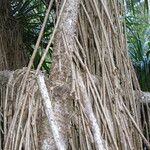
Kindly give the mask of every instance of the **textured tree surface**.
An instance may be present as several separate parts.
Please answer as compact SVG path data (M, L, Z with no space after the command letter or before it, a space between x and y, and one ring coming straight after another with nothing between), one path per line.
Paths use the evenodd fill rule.
M147 103L141 103L142 95L132 66L127 53L124 21L121 17L123 14L123 4L118 0L106 0L108 1L98 0L63 0L60 6L58 18L55 28L48 45L43 56L44 59L51 42L54 41L53 58L50 77L45 77L47 96L47 100L51 100L52 110L48 109L54 114L52 121L47 112L47 106L43 102L45 99L42 92L41 83L37 83L37 77L42 59L37 70L33 71L29 67L14 71L9 79L6 90L6 96L1 96L4 105L2 111L4 122L3 141L1 141L2 149L6 150L9 149L19 150L24 149L43 149L41 150L57 149L59 144L54 134L53 121L61 137L64 144L62 149L85 150L99 150L103 149L110 150L143 150L143 145L150 149L149 136L145 137L143 131L148 134L149 129L148 118L143 111L141 117L141 112ZM25 73L29 71L29 75Z
M9 9L10 5L10 3L6 0L1 0L0 5L0 59L0 70L14 70L20 68L27 65L27 53L26 53L22 39L22 29L20 23L17 19L10 15Z

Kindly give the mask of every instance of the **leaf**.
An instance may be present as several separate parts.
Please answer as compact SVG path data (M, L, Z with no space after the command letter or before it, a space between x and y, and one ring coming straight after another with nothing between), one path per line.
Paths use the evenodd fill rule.
M150 54L150 50L146 53L147 59L149 59Z

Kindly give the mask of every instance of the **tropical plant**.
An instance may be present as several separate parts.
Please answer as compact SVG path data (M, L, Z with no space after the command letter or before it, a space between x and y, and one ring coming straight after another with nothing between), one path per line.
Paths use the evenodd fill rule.
M145 91L150 91L150 87L149 82L150 84L150 77L149 79L150 73L150 54L149 56L150 50L150 31L149 12L148 1L142 1L138 0L140 1L131 1L131 3L127 2L126 21L127 30L128 44L129 54L131 58L136 72L139 80L140 86L141 84L141 89Z
M45 3L42 2L44 1L38 0L11 0L11 7L10 11L11 15L15 17L19 22L22 28L23 36L23 41L28 52L28 56L30 57L34 49L35 44L43 22L45 13L47 8L46 7ZM55 9L54 7L53 7L49 15L49 17L46 25L44 35L43 33L43 38L41 42L40 46L36 55L36 59L35 59L33 64L33 68L36 68L39 61L43 52L46 47L48 40L53 30L54 25ZM43 62L42 68L48 73L50 69L51 59L51 53L52 49L50 47L49 52L47 55L47 59Z

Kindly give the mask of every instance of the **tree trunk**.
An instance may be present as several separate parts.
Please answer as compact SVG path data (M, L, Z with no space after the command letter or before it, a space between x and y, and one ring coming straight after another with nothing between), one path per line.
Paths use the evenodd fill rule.
M80 11L77 31L74 20L74 14L77 18L77 10L75 1L68 0L65 7L66 11L62 14L55 39L52 68L50 78L51 84L50 86L51 90L50 94L54 103L54 107L53 108L61 130L59 131L63 137L64 141L69 140L70 149L113 149L117 150L122 149L142 149L142 139L148 148L150 145L146 138L143 135L140 129L140 103L138 95L134 95L133 84L136 91L140 89L131 66L127 53L126 40L123 31L122 23L119 19L119 16L122 15L122 4L116 0L104 2L95 0L89 1L82 1ZM76 115L69 121L73 124L68 129L68 121L69 123L68 112L72 114L76 113L81 115ZM67 139L68 135L67 130L71 138ZM101 136L103 132L105 133L102 139ZM69 111L71 106L73 111ZM83 141L87 141L82 146ZM130 113L134 113L133 117ZM52 133L49 142L50 144ZM71 98L69 94L73 95Z
M10 70L14 70L20 68L27 65L27 54L25 51L24 45L22 40L22 30L20 24L20 22L14 17L10 15L10 3L6 0L1 0L0 3L0 26L1 24L0 33L0 70L6 70L4 69Z
M20 23L16 18L10 15L10 1L6 0L0 0L0 71L5 70L13 70L20 69L23 67L27 66L28 60L27 56L27 52L25 52L25 50L23 42L22 27L21 29ZM4 106L5 102L6 90L6 81L4 77L3 79L3 83L1 80L0 85L0 114L1 112L0 118L0 149L3 149L4 136L3 131L4 127L4 123L2 122L1 122L3 119ZM7 71L6 74L9 75L9 71Z
M4 150L11 149L17 150L26 149L40 149L44 150L64 149L99 150L103 149L110 150L131 150L135 149L139 150L143 150L143 142L148 149L150 146L148 139L145 138L141 130L141 122L140 113L141 97L136 92L140 90L133 68L127 54L126 40L124 34L123 22L119 19L122 14L122 5L120 1L112 0L102 1L104 0L82 0L79 8L79 0L64 0L62 6L64 8L57 30L54 41L53 64L52 62L51 73L48 80L45 76L46 86L43 78L38 77L38 81L39 87L37 86L36 75L34 71L30 71L29 75L24 82L25 69L14 72L9 81L7 88L5 108L4 123L6 126L4 131L5 135ZM7 123L6 118L9 118ZM149 129L148 124L146 127ZM60 137L62 138L59 142ZM62 143L63 147L60 146Z
M74 39L77 32L77 24L78 14L79 0L67 0L63 11L61 15L61 17L54 41L54 47L53 51L51 72L50 79L51 84L50 86L51 92L49 93L53 93L51 96L52 101L54 104L53 108L56 119L57 124L62 137L63 143L65 143L65 149L67 149L68 145L69 120L69 113L71 113L72 106L73 100L72 102L71 89L71 83L72 79L71 74L71 58L70 56L72 52L75 48L74 47L75 39ZM41 134L40 140L41 139L40 143L41 143L40 149L46 150L42 148L44 143L45 146L45 141L53 144L48 144L50 145L45 148L48 150L56 149L54 140L50 138L52 138L52 133L51 135L48 128L44 122L48 122L46 117L43 121L44 127L46 131L48 132L44 135ZM69 43L67 43L67 49L66 47L64 39L65 40Z

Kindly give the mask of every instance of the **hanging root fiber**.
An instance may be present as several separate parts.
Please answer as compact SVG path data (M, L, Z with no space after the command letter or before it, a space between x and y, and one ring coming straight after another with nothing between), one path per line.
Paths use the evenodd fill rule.
M149 108L147 103L149 98L148 94L144 93L146 100L142 97L139 85L134 71L128 55L124 21L121 17L123 14L123 4L118 0L68 0L64 0L59 10L55 27L52 35L36 70L30 70L39 45L46 22L48 13L51 10L49 5L41 31L28 67L12 72L7 72L8 77L3 74L6 80L2 80L1 89L1 126L1 146L3 150L53 150L57 149L62 150L68 149L73 150L143 150L143 147L150 149L149 136L150 127L149 126L149 117L145 115L145 106ZM51 73L49 77L41 73L40 69L52 42L54 42L53 55ZM147 114L149 113L147 108Z

